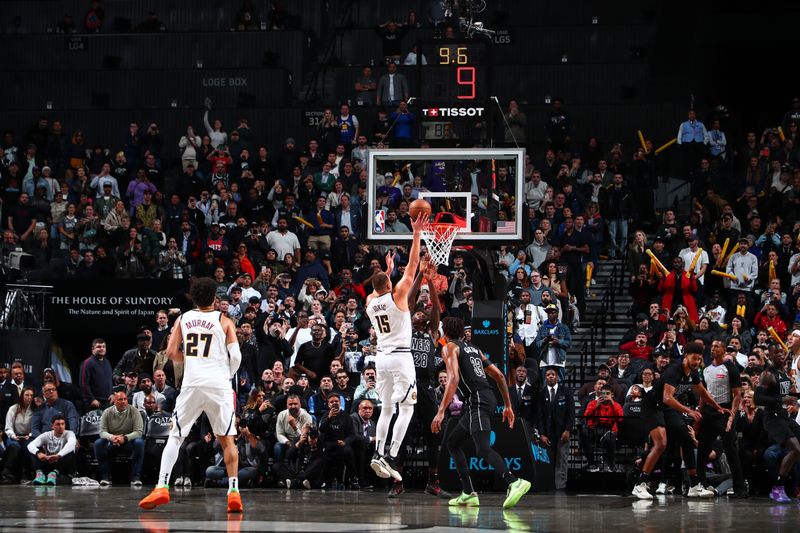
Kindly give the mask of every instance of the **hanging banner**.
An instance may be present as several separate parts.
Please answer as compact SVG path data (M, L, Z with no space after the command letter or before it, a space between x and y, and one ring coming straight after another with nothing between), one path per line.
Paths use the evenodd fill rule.
M178 308L185 309L187 304L185 296L186 282L182 280L163 280L151 279L112 280L85 282L61 280L56 282L50 300L51 322L53 331L59 333L85 334L87 332L97 332L98 337L109 331L117 332L134 331L142 325L153 323L156 311L163 309Z

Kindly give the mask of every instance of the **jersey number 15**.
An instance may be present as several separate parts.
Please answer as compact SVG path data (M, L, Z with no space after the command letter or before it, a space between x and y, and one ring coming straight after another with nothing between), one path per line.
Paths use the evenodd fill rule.
M203 357L208 357L211 343L213 336L212 334L203 334L191 333L186 336L185 356L194 357L202 356Z
M376 317L379 331L384 334L390 333L391 327L390 329L389 316L387 315L377 315Z

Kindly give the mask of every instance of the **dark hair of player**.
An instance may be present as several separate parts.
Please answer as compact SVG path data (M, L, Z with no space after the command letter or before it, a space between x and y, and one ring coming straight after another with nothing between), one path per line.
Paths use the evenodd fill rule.
M192 281L189 293L194 304L199 307L208 307L213 305L215 299L217 284L215 280L209 277L201 277Z
M446 337L450 340L461 340L464 336L464 322L461 318L453 317L445 317L442 322L443 331Z
M684 353L688 355L689 354L698 354L702 355L704 352L704 346L697 342L690 342L686 344L684 349Z

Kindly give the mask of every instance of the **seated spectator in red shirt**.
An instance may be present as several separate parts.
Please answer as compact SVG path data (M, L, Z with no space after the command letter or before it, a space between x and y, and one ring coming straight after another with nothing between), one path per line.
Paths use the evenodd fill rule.
M786 339L788 328L786 324L779 315L778 311L778 307L774 302L769 302L756 314L754 326L758 329L768 330L770 326L774 329L781 339Z
M579 437L581 449L588 462L588 470L596 473L598 469L594 455L594 447L598 442L604 451L602 470L607 473L616 470L615 461L616 442L618 430L618 423L623 415L622 406L614 400L613 387L607 384L603 385L597 398L589 402L583 414L585 418L585 424L581 430Z
M647 344L647 336L645 332L639 332L636 336L635 340L631 341L620 346L620 351L627 351L633 359L643 359L648 361L652 360L653 347Z

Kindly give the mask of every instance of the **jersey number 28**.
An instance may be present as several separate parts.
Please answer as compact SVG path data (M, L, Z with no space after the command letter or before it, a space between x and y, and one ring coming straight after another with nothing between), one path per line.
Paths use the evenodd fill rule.
M203 357L208 357L211 343L213 336L212 334L205 334L189 333L186 338L185 356L194 357L202 356Z

